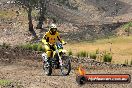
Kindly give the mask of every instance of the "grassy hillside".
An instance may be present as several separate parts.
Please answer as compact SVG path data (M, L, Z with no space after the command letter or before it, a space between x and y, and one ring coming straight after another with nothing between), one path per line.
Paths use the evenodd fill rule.
M70 43L65 46L66 49L68 50L72 50L73 54L76 55L76 53L81 51L94 52L95 52L98 48L100 52L107 51L111 52L113 57L113 61L111 62L118 63L124 63L126 59L127 60L130 62L132 58L132 36L121 36L123 37L118 37L114 38L106 39L97 40L91 43L86 42L82 42L72 43L72 44Z

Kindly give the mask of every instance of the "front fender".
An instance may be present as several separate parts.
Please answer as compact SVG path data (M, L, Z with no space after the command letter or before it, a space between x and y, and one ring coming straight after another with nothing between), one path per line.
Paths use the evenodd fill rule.
M66 54L68 52L65 50L60 51L64 54Z

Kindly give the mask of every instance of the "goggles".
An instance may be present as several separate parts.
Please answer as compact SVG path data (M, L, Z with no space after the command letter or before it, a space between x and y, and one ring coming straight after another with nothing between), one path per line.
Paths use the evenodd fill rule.
M49 30L53 32L57 31L57 28L52 28Z

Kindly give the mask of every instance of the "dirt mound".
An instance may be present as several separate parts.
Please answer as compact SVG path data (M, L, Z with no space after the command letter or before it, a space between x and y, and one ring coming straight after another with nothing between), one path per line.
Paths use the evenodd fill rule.
M42 60L40 58L41 54L38 52L27 50L23 49L19 47L13 47L15 48L11 47L4 47L0 46L0 52L1 50L0 54L1 58L0 56L0 62L5 63L3 62L8 63L14 63L18 61L18 62L22 59L29 60L27 59L34 60L39 60L37 61Z

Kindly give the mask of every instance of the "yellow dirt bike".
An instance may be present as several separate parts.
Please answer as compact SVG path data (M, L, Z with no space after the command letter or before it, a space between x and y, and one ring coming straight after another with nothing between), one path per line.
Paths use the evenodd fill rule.
M44 60L43 66L43 69L46 75L50 76L52 73L52 69L60 69L61 70L61 74L64 76L69 75L69 74L71 70L71 63L70 59L68 55L66 55L66 50L63 49L63 47L62 43L56 43L56 50L52 53L54 53L53 58L49 58L48 61L48 65L47 62L47 60L45 61ZM45 60L46 56L46 53L43 53L42 55L43 61L44 59Z

